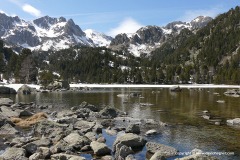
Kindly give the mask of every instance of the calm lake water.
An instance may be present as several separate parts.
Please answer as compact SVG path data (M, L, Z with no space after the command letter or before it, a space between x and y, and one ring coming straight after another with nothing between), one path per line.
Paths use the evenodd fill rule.
M135 118L150 118L171 124L170 126L163 130L161 132L158 136L148 137L148 140L157 142L177 148L181 152L190 152L192 149L197 148L207 152L234 152L234 155L220 155L222 156L213 155L220 159L239 160L240 158L240 129L231 127L224 124L220 126L209 123L209 121L202 118L199 115L202 111L207 110L214 116L224 121L235 118L240 117L240 98L228 97L223 94L227 89L183 89L182 92L170 92L169 89L160 89L152 88L144 89L138 88L132 89L126 88L112 89L114 88L106 89L102 88L81 92L74 92L40 93L29 95L18 95L11 97L17 102L31 102L35 101L38 104L52 104L59 109L79 105L81 102L86 101L95 105L108 105L113 106L123 111L125 111L131 116ZM130 98L122 96L134 92L140 93L141 97ZM144 159L146 153L144 148L143 152L136 155L138 159ZM107 144L110 145L113 143L113 139ZM223 103L217 103L219 99ZM139 105L141 104L153 104L151 105Z

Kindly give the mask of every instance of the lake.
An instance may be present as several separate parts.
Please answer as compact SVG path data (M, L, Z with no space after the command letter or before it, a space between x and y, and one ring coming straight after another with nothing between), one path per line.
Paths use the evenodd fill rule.
M100 88L87 91L72 92L68 91L64 92L39 93L30 95L18 95L10 96L17 102L35 102L38 104L51 105L53 104L56 109L69 108L78 105L82 102L85 101L95 105L110 105L128 113L131 116L135 118L150 118L170 124L166 129L162 130L158 136L150 137L148 139L177 148L181 152L189 152L195 148L201 149L205 152L227 152L234 152L234 155L227 155L215 156L221 159L240 159L240 129L229 126L225 124L219 126L208 120L202 118L200 113L205 110L208 110L212 116L225 122L229 119L240 117L240 98L230 97L223 94L227 89L183 89L182 92L171 92L166 88L162 89L158 88ZM142 152L137 155L141 158L146 153ZM134 97L126 96L131 94L140 96Z

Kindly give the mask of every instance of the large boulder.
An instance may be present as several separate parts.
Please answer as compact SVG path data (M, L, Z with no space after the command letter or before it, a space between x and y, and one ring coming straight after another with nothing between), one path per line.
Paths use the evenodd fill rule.
M147 151L154 154L154 153L159 152L160 155L160 152L162 156L167 157L171 157L177 155L178 150L175 149L175 148L161 144L153 142L148 142L146 145Z
M125 145L132 148L133 149L145 147L143 146L146 144L146 140L142 137L132 133L128 133L122 136L118 137L117 138L114 143L114 147L113 148L115 152L116 150L116 146L119 144Z
M99 112L99 113L102 118L111 118L109 119L117 117L118 114L116 109L114 108L108 107L106 107Z
M21 148L17 148L13 147L11 148L7 148L5 152L0 156L0 160L2 157L4 160L8 160L21 159L21 158L26 156L26 152L25 149Z
M132 149L130 149L132 148L121 144L117 144L116 148L115 159L126 159L127 156L134 153Z
M126 133L132 133L139 134L140 132L140 128L138 124L130 124L126 129Z
M93 143L92 141L90 145L92 149L93 150L95 155L99 156L110 155L111 153L111 149L108 148L106 144L95 141L93 141Z
M88 145L92 142L85 136L81 136L76 132L72 132L74 133L71 133L63 139L63 140L69 144L70 147L71 145L74 149L79 150L86 145Z
M7 118L14 117L18 117L20 113L20 110L19 112L15 110L14 112L13 109L9 107L5 106L1 106L0 109L0 114L4 116L5 117L9 117Z
M6 106L13 104L13 100L9 98L0 98L0 106L4 105L8 105Z
M3 86L0 86L0 94L17 94L16 90L15 89Z
M77 156L76 155L72 155L61 153L57 154L51 155L51 160L87 160L83 157Z
M74 125L74 128L79 130L80 132L85 134L86 133L92 131L94 127L96 124L96 122L90 122L82 120L81 121L77 121Z
M30 94L37 91L36 90L35 88L32 88L27 85L25 85L21 86L18 90L18 93L25 94Z
M14 135L20 132L17 131L17 130L8 123L6 123L6 124L0 127L0 135Z
M81 108L85 108L89 109L94 112L98 112L99 111L99 107L95 106L84 101L85 102L83 102L78 106Z
M70 87L69 83L66 81L54 81L54 82L49 84L47 87L47 89L51 90L62 89L69 89Z

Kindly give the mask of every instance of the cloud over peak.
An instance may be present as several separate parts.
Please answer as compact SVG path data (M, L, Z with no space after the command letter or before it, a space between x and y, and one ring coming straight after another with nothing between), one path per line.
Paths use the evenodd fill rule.
M36 17L40 17L41 15L41 11L32 6L28 4L24 4L22 7L22 10Z
M135 20L132 18L127 18L125 19L120 23L118 27L112 29L107 33L111 36L116 36L117 34L124 33L132 33L136 32L139 28L143 27L143 25L139 23Z

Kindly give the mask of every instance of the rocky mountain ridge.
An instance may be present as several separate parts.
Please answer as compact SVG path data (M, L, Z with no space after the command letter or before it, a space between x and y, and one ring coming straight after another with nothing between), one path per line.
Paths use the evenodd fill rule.
M90 29L84 31L77 25L76 25L72 19L67 20L66 18L62 17L58 18L54 18L47 16L42 17L28 22L19 18L18 16L12 17L7 15L3 13L0 13L0 38L6 42L10 47L15 46L22 48L28 48L32 50L38 50L42 51L55 50L65 49L75 45L94 47L100 47L105 46L115 50L127 50L135 56L139 56L144 53L147 54L160 46L168 39L169 35L179 34L182 29L186 28L192 31L204 27L212 18L208 17L200 16L188 23L179 21L174 22L170 23L164 27L154 26L148 26L140 28L136 33L126 34L127 33L119 34L114 38Z
M127 50L136 56L139 56L144 53L148 54L155 49L159 47L166 41L167 41L170 36L177 35L184 29L187 29L193 32L207 25L212 19L211 17L200 16L189 22L190 23L179 21L171 22L164 27L154 26L149 26L143 27L136 31L136 33L128 34L125 33L116 35L116 36L112 41L110 45L110 48L117 50Z
M32 50L41 50L43 51L64 49L74 45L79 45L92 47L96 46L92 39L87 36L78 25L76 25L72 19L67 20L63 17L58 18L54 18L47 16L42 17L32 21L28 22L19 18L18 16L14 17L8 16L4 13L0 13L0 24L1 28L0 31L0 35L1 39L5 41L8 45L12 46L16 46L24 48L28 48Z

